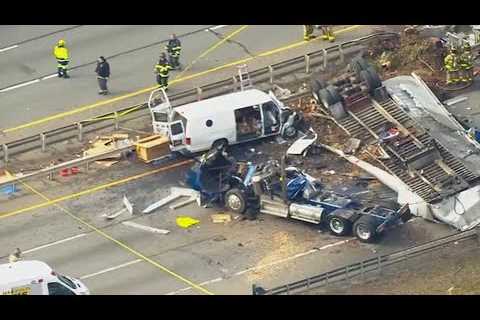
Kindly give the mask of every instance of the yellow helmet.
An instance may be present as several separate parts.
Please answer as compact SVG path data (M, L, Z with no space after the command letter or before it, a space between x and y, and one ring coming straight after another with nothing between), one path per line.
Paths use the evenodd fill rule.
M65 41L63 40L59 40L58 42L58 46L65 46Z
M467 41L464 45L463 49L467 51L471 50L471 46Z

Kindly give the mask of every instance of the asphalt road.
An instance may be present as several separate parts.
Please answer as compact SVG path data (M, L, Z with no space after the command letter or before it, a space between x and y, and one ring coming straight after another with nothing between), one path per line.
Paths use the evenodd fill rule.
M204 31L207 26L83 26L27 42L14 49L0 52L0 67L3 71L0 77L0 102L0 128L7 129L35 120L129 93L155 85L153 67L164 44L158 42L168 39L169 34L174 30L178 35L189 34L181 38L183 45L182 61L185 66L196 61L182 76L186 76L272 49L276 49L301 40L301 26L263 26L249 26L228 41L221 44L202 58L196 59L203 53L241 26L226 26L210 31ZM56 63L51 53L54 43L61 38L65 39L71 51L72 63L71 80L59 79L53 75L56 71ZM99 55L113 58L109 59L112 73L109 83L111 95L107 97L98 96L96 79L93 71L95 66L94 62ZM338 41L348 40L371 33L370 25L338 36ZM317 48L330 44L318 41L301 48L294 50L298 55L308 48ZM204 83L216 81L228 77L228 75L219 76L215 73L202 78ZM187 82L179 86L172 87L171 91L192 88ZM16 40L23 31L26 39L34 35L24 29L15 34ZM258 59L261 65L268 65L272 57ZM179 73L172 73L173 80ZM35 81L47 76L45 80ZM284 52L274 55L283 56Z

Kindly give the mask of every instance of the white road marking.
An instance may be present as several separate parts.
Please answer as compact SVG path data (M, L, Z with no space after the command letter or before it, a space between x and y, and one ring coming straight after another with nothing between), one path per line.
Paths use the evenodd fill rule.
M52 78L57 76L57 74L53 74L51 75L46 76L42 78L40 79L43 80L44 80Z
M235 273L232 277L238 276L246 273L262 269L285 262L291 260L296 259L300 257L306 256L316 252L324 250L332 247L344 244L356 238L352 238L348 239L334 243L323 246L319 248L313 249L306 252L300 253L293 256L289 257L279 260L266 264L246 269L242 271ZM217 282L224 280L224 278L217 278L212 280L206 281L198 285L202 286ZM167 293L166 295L174 295L181 292L187 291L192 289L192 287L187 287L179 290Z
M1 49L0 48L0 53L3 52L13 49L20 47L18 45L14 45L9 47Z
M2 90L0 90L0 92L6 92L15 89L25 86L35 83L39 82L40 80L41 79L36 79L34 80L10 87L6 88Z
M229 25L217 25L217 26L210 28L209 28L204 31L208 31L207 32L211 30L216 30L227 26Z
M21 252L24 254L32 253L33 252L46 248L59 244L63 243L76 239L83 237L87 235L86 233L82 233L62 240L57 241L44 245L34 248Z
M102 274L119 269L124 267L138 263L144 260L140 259L137 259L120 265L102 270L97 272L79 277L80 280L86 279Z

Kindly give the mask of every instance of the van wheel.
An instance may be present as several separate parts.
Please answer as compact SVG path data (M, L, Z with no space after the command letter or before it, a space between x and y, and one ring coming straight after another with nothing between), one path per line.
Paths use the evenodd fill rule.
M228 140L226 139L218 139L220 140L216 140L212 145L212 149L226 149L228 145Z

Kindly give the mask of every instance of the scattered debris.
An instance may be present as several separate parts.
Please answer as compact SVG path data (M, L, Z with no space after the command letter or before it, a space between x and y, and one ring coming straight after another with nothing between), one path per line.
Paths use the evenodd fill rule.
M220 241L224 241L227 240L223 235L219 235L221 236L218 236L214 238L213 237L213 241L218 241L216 242Z
M152 204L142 211L143 213L147 214L169 203L182 197L189 197L189 199L185 201L169 208L174 209L190 203L196 201L199 196L199 193L193 189L176 187L172 187L170 190L171 194L168 196Z
M159 135L154 135L139 140L135 143L136 149L137 157L147 163L157 160L170 154L169 141L168 137L163 136Z
M317 135L315 132L314 137L309 137L306 135L303 136L294 142L287 151L288 156L289 155L304 155L305 157L306 151L317 139Z
M104 217L109 220L114 219L119 216L125 212L127 212L132 216L134 212L134 208L133 206L126 196L127 195L124 195L123 200L124 208L121 210L109 215L105 214L102 215L102 217Z
M454 294L452 293L455 288L453 285L452 287L450 287L447 291L449 295L450 295Z
M229 214L212 214L211 216L213 224L214 223L226 223L231 222L231 215Z
M125 206L130 214L131 215L135 214L134 213L134 207L133 205L126 196L127 195L124 195L123 202Z
M118 133L111 136L106 136L96 137L95 141L91 142L91 147L83 152L83 157L93 156L111 152L115 150L129 145L132 143L128 137L128 134L122 134ZM109 155L104 158L104 160L114 161L115 160L120 160L121 156L120 152L117 154Z
M241 247L245 246L241 243L236 244L240 247Z
M109 215L105 214L102 215L102 217L104 217L109 220L115 219L115 218L119 216L123 213L128 211L127 208L124 208L119 211L115 213Z
M150 232L154 233L163 234L165 235L170 233L170 231L168 230L160 229L147 226L139 224L134 222L128 221L124 222L122 222L123 225L128 226Z
M199 223L200 221L190 217L186 216L180 216L176 218L176 224L182 228L188 228Z
M99 160L95 161L95 163L101 165L105 167L109 167L119 162L119 160L115 160L101 159L103 160Z
M357 151L360 146L361 142L361 140L355 138L351 138L349 139L348 139L345 145L344 152L346 154L353 154Z

